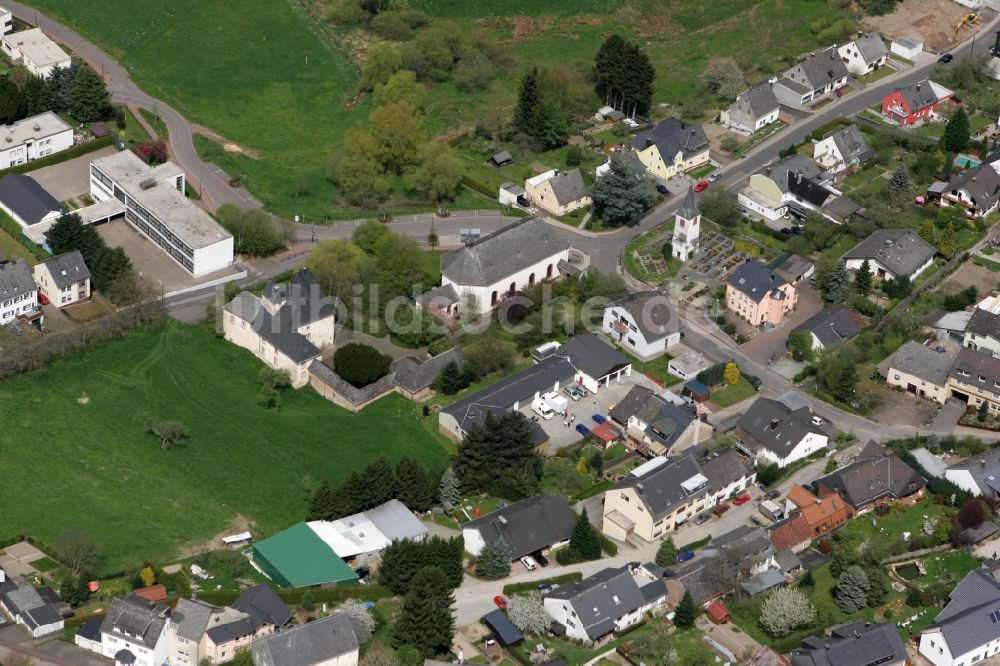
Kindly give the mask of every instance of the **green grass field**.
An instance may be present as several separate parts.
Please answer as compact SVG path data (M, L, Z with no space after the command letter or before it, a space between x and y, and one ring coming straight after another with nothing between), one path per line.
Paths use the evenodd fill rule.
M727 386L712 393L709 399L713 404L723 408L728 407L750 397L756 393L752 385L745 379L741 378L737 384L731 386Z
M7 494L25 501L9 502L0 516L0 535L13 536L25 529L49 544L68 526L80 526L93 534L106 552L105 571L148 557L164 565L185 546L201 543L227 529L238 514L256 523L257 530L266 536L304 517L307 483L328 477L334 483L382 453L394 460L404 453L430 465L444 465L449 456L439 441L419 425L418 406L393 394L356 415L323 400L308 387L285 394L280 411L266 410L256 404L260 363L247 352L216 337L205 328L192 328L173 322L161 331L136 333L123 340L109 342L51 365L45 372L15 377L0 383L0 418L6 425L2 457ZM192 432L188 447L163 451L144 431L146 421L182 420ZM85 393L90 399L85 405L77 401Z

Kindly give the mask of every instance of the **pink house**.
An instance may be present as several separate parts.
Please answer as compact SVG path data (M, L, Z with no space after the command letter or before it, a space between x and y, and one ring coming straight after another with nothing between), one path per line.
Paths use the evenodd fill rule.
M797 299L796 288L776 274L766 265L760 262L748 262L737 268L728 281L726 295L726 308L757 327L769 324L775 326L781 323L785 315L793 310Z

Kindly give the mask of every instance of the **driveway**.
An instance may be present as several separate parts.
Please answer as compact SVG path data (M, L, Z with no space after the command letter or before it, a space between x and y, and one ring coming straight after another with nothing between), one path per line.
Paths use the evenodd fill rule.
M26 174L38 183L54 198L60 202L68 201L89 193L90 187L89 165L92 160L119 152L114 146L107 146L96 151L50 166L31 171Z
M931 422L931 429L935 431L945 431L952 430L957 425L958 421L965 412L967 407L966 403L956 398L949 398L945 404L941 406Z
M772 359L776 360L785 355L788 335L793 329L822 310L823 306L821 296L813 286L803 279L796 288L798 295L796 308L786 316L780 327L757 333L754 338L740 346L739 350L760 364L765 365L770 363Z
M897 391L881 384L878 393L879 402L872 414L873 420L883 422L899 422L917 424L921 426L925 426L935 419L935 414L939 405L935 402L919 398L910 393ZM952 426L956 423L960 412L952 422Z

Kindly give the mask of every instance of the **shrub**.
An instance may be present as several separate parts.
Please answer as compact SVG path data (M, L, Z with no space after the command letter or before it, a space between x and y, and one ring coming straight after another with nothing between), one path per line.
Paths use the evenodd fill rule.
M359 388L369 385L387 374L392 360L390 356L382 353L370 346L358 343L350 343L337 349L333 359L334 371L342 378L354 386Z

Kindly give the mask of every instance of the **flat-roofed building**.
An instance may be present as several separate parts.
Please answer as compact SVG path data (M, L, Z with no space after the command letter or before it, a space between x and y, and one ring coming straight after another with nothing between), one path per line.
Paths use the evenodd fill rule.
M195 277L225 269L233 263L233 237L207 213L185 197L185 175L180 167L170 162L151 167L129 150L92 161L90 168L90 194L97 201L115 199L125 206L125 216L128 221Z
M4 35L12 31L13 27L11 11L1 6L0 7L0 36Z
M67 68L71 65L71 57L37 27L27 30L5 34L0 41L0 48L13 60L20 60L24 67L35 76L43 79L48 78L56 67Z
M41 114L7 125L0 125L0 169L4 169L43 157L73 147L73 132L71 127L50 110Z

